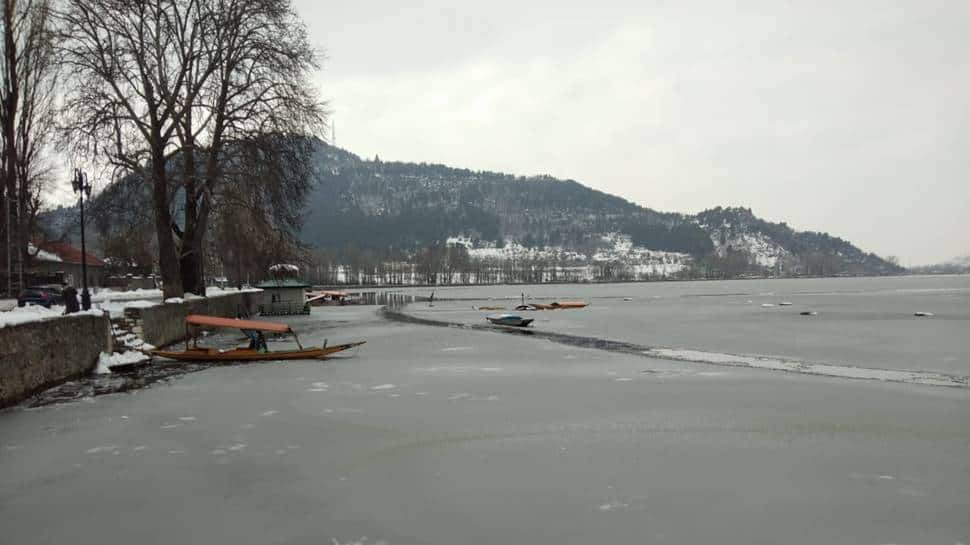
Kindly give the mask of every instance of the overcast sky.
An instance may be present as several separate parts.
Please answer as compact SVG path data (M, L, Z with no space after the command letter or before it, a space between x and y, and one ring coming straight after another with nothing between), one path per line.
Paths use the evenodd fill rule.
M367 0L356 2L295 0L317 46L328 56L318 82L332 109L338 145L360 155L384 160L423 161L524 175L545 174L568 178L661 211L695 212L718 205L751 207L757 215L801 229L826 231L883 255L898 255L908 265L935 262L970 253L970 36L970 2L923 0L759 2L606 1L575 3L552 0L492 0L487 2Z

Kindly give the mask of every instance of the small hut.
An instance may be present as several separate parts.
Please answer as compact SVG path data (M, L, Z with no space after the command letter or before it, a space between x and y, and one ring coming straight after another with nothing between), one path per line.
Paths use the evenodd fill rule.
M256 287L263 290L263 302L258 308L261 315L282 315L309 314L310 308L306 296L306 290L311 286L299 277L299 269L296 265L284 264L278 264L270 267L270 278L257 284Z

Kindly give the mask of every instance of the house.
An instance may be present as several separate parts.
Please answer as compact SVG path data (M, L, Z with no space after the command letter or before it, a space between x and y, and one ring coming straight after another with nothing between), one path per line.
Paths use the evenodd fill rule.
M261 315L268 315L310 314L310 307L307 301L306 292L310 285L301 279L290 277L278 276L271 279L260 282L255 286L263 290L263 303L257 307Z
M34 283L53 283L63 281L79 289L82 287L82 252L69 244L62 242L38 242L29 246L29 252L32 256L31 261L30 272L34 279ZM83 261L87 263L87 286L92 287L101 287L103 283L105 262L88 251Z
M269 267L270 279L258 283L256 287L263 290L263 303L257 307L259 312L263 315L309 314L310 308L306 293L310 285L299 277L299 267L289 264L277 264Z
M268 315L309 314L310 308L306 296L306 290L311 286L304 281L294 278L275 278L260 282L255 286L263 290L263 303L258 307L261 315Z

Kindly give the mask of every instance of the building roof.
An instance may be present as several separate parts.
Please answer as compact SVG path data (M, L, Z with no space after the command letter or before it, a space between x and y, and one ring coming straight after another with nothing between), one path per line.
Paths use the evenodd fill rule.
M35 245L43 252L39 252L36 258L40 261L56 261L44 255L45 253L57 256L61 262L80 265L82 262L82 252L78 249L64 242L40 242ZM99 258L89 252L86 255L85 260L88 266L103 267L105 263Z
M258 288L264 289L281 288L307 288L311 285L302 280L291 278L280 278L278 279L271 279L260 282L255 286Z

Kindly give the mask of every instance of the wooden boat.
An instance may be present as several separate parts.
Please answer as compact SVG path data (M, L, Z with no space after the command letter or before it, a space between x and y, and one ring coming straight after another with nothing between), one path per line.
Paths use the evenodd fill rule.
M519 327L525 327L532 323L535 319L527 318L522 318L521 316L510 314L500 314L502 315L486 316L486 320L495 325Z
M325 291L313 292L307 292L307 303L308 303L314 306L331 305L345 305L349 303L350 293L339 291L333 291L323 290Z
M294 331L286 324L198 315L190 315L185 318L186 329L185 351L155 350L151 351L152 355L183 361L257 361L272 360L317 359L364 344L367 341L361 341L337 345L318 347L303 347ZM223 350L197 346L197 330L204 327L240 329L253 339L263 340L263 350L256 348L236 348ZM265 342L262 338L262 332L269 332L292 335L298 346L298 350L289 350L271 351L265 350ZM189 346L189 337L193 339L193 347ZM194 331L190 331L191 326L196 326Z
M317 348L263 352L254 349L240 348L225 350L202 347L192 347L180 352L176 352L161 350L155 350L151 354L181 361L254 361L277 360L310 359L319 359L363 344L367 341L356 342Z

